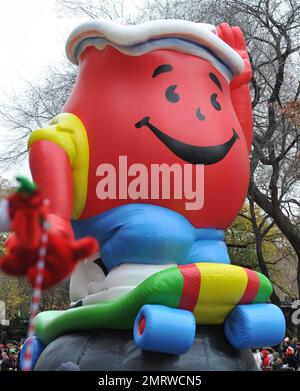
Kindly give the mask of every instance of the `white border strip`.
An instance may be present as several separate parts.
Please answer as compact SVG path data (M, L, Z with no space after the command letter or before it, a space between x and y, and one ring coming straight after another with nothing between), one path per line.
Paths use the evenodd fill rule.
M82 24L73 30L68 39L66 45L66 53L69 60L78 66L79 61L77 49L80 44L90 38L105 38L112 45L117 48L131 47L138 44L147 44L151 41L154 42L163 38L179 38L183 42L200 45L207 49L223 63L229 67L234 75L242 73L244 69L243 61L239 54L216 35L214 26L210 25L181 20L174 20L169 19L165 20L160 20L152 21L137 25L121 25L117 23L103 20L91 21ZM190 52L190 48L187 47L186 53L196 54ZM171 48L178 50L177 46ZM196 55L200 55L199 51Z

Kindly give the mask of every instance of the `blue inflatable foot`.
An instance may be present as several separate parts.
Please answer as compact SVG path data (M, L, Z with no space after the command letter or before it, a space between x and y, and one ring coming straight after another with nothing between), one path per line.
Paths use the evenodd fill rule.
M252 348L268 346L273 346L279 344L284 337L286 328L284 316L280 308L272 304L249 304L247 305L238 305L228 316L224 324L224 332L230 344L234 347L238 349Z
M194 341L196 328L195 318L191 312L184 310L171 308L159 305L144 305L139 312L135 320L134 327L134 341L140 349L170 354L179 355L186 353L191 347Z
M20 353L20 365L22 370L24 369L25 359L25 352L27 347L30 340L32 341L32 355L31 368L33 369L38 359L45 347L37 336L33 336L28 338L27 338L24 343L22 349Z

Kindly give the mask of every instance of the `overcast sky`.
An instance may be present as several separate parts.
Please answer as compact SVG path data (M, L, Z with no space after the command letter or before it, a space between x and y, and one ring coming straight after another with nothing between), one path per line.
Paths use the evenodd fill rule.
M63 19L58 17L55 12L55 0L8 0L10 1L0 2L0 21L1 51L0 74L0 87L8 92L12 88L17 89L20 85L22 78L32 80L41 75L44 68L50 62L54 62L60 57L64 56L64 42L70 30L78 23L78 19L73 18Z
M50 62L54 63L64 56L64 43L69 31L81 21L77 18L70 18L66 19L58 18L55 12L55 0L11 0L0 2L0 46L1 50L0 73L0 101L5 100L5 96L13 91L21 94L24 88L25 80L33 81L42 78L44 69ZM5 130L0 117L0 154L5 142ZM18 173L24 174L28 174L28 165L25 161L18 169ZM2 176L10 178L13 174L12 170L6 171L0 170L0 176Z
M82 21L87 20L72 17L66 18L59 17L55 11L55 0L9 0L5 1L0 1L0 47L1 51L0 72L0 101L5 99L5 95L13 91L21 94L25 84L24 80L34 81L43 77L43 71L49 63L56 64L65 56L64 47L66 39L71 30ZM5 131L0 117L0 154L5 136ZM138 0L126 0L126 5L130 12L134 12L134 7ZM18 168L18 173L28 173L28 169L25 162L23 167ZM12 177L11 171L6 172L0 171L0 176Z

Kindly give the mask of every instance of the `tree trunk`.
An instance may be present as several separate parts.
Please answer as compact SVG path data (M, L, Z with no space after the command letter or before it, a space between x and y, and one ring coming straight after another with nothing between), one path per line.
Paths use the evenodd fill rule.
M273 204L269 200L266 195L263 194L251 180L250 189L254 200L275 222L280 230L285 236L290 243L294 250L298 261L297 266L297 277L298 293L298 297L300 297L300 233L287 216L284 215L282 211L278 208L274 208Z

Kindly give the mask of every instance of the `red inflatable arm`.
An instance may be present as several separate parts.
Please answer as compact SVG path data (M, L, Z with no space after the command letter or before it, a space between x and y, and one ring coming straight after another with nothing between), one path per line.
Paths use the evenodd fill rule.
M217 30L218 36L236 51L242 58L244 62L244 72L240 75L234 78L231 83L231 94L233 105L240 123L243 128L248 147L249 153L251 148L253 128L251 98L249 84L252 77L252 71L245 41L244 36L240 28L235 26L231 27L227 23L223 23L217 26Z
M32 175L34 181L37 185L43 196L49 200L49 212L48 219L54 229L70 237L74 237L70 222L72 211L72 176L71 169L68 157L64 150L55 144L49 141L37 141L31 145L29 153L30 165Z

